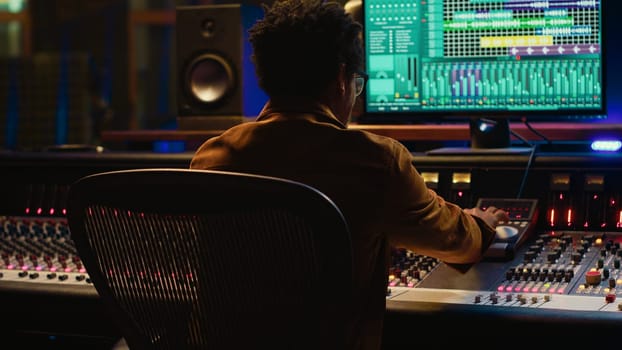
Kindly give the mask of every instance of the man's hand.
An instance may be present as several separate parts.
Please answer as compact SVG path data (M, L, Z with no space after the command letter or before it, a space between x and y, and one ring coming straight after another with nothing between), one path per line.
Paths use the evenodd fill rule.
M477 208L471 208L463 209L463 211L469 214L476 216L480 218L494 229L500 222L505 222L509 221L509 216L507 212L503 210L493 206L489 206L484 210Z

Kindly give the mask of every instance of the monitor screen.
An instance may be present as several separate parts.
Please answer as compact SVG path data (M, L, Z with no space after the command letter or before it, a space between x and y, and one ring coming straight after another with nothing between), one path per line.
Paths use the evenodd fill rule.
M601 0L533 0L363 0L363 17L366 70L370 76L364 97L365 111L359 121L375 123L402 123L433 122L477 117L517 119L525 117L531 120L569 120L577 118L606 118L603 40L603 8Z

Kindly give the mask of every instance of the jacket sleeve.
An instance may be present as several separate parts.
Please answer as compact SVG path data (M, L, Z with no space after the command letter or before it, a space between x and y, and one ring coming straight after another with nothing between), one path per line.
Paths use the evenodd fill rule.
M388 188L386 201L387 205L387 234L391 245L407 248L417 253L437 258L447 263L460 264L469 264L479 261L494 238L495 233L494 229L479 219L463 211L461 207L448 201L426 186L425 181L414 166L411 153L401 144L397 143L394 146L394 163L389 168Z

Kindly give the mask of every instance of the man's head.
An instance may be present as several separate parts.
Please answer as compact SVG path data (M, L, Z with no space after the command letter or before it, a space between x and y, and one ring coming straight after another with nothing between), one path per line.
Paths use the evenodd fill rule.
M249 30L250 40L253 47L253 57L260 85L271 98L277 97L302 96L321 99L333 93L332 89L348 94L353 90L353 78L356 72L362 69L364 59L360 35L361 25L352 18L339 3L316 0L278 0L270 7L265 9L265 16Z

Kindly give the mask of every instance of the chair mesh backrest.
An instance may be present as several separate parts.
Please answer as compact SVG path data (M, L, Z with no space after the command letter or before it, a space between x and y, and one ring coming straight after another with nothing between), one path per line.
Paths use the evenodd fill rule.
M172 349L193 348L232 349L242 346L254 348L342 348L347 330L348 305L352 282L351 249L347 226L340 212L328 198L310 187L291 181L245 174L179 169L143 169L97 174L81 179L70 188L68 217L72 238L98 292L118 321L131 348Z

